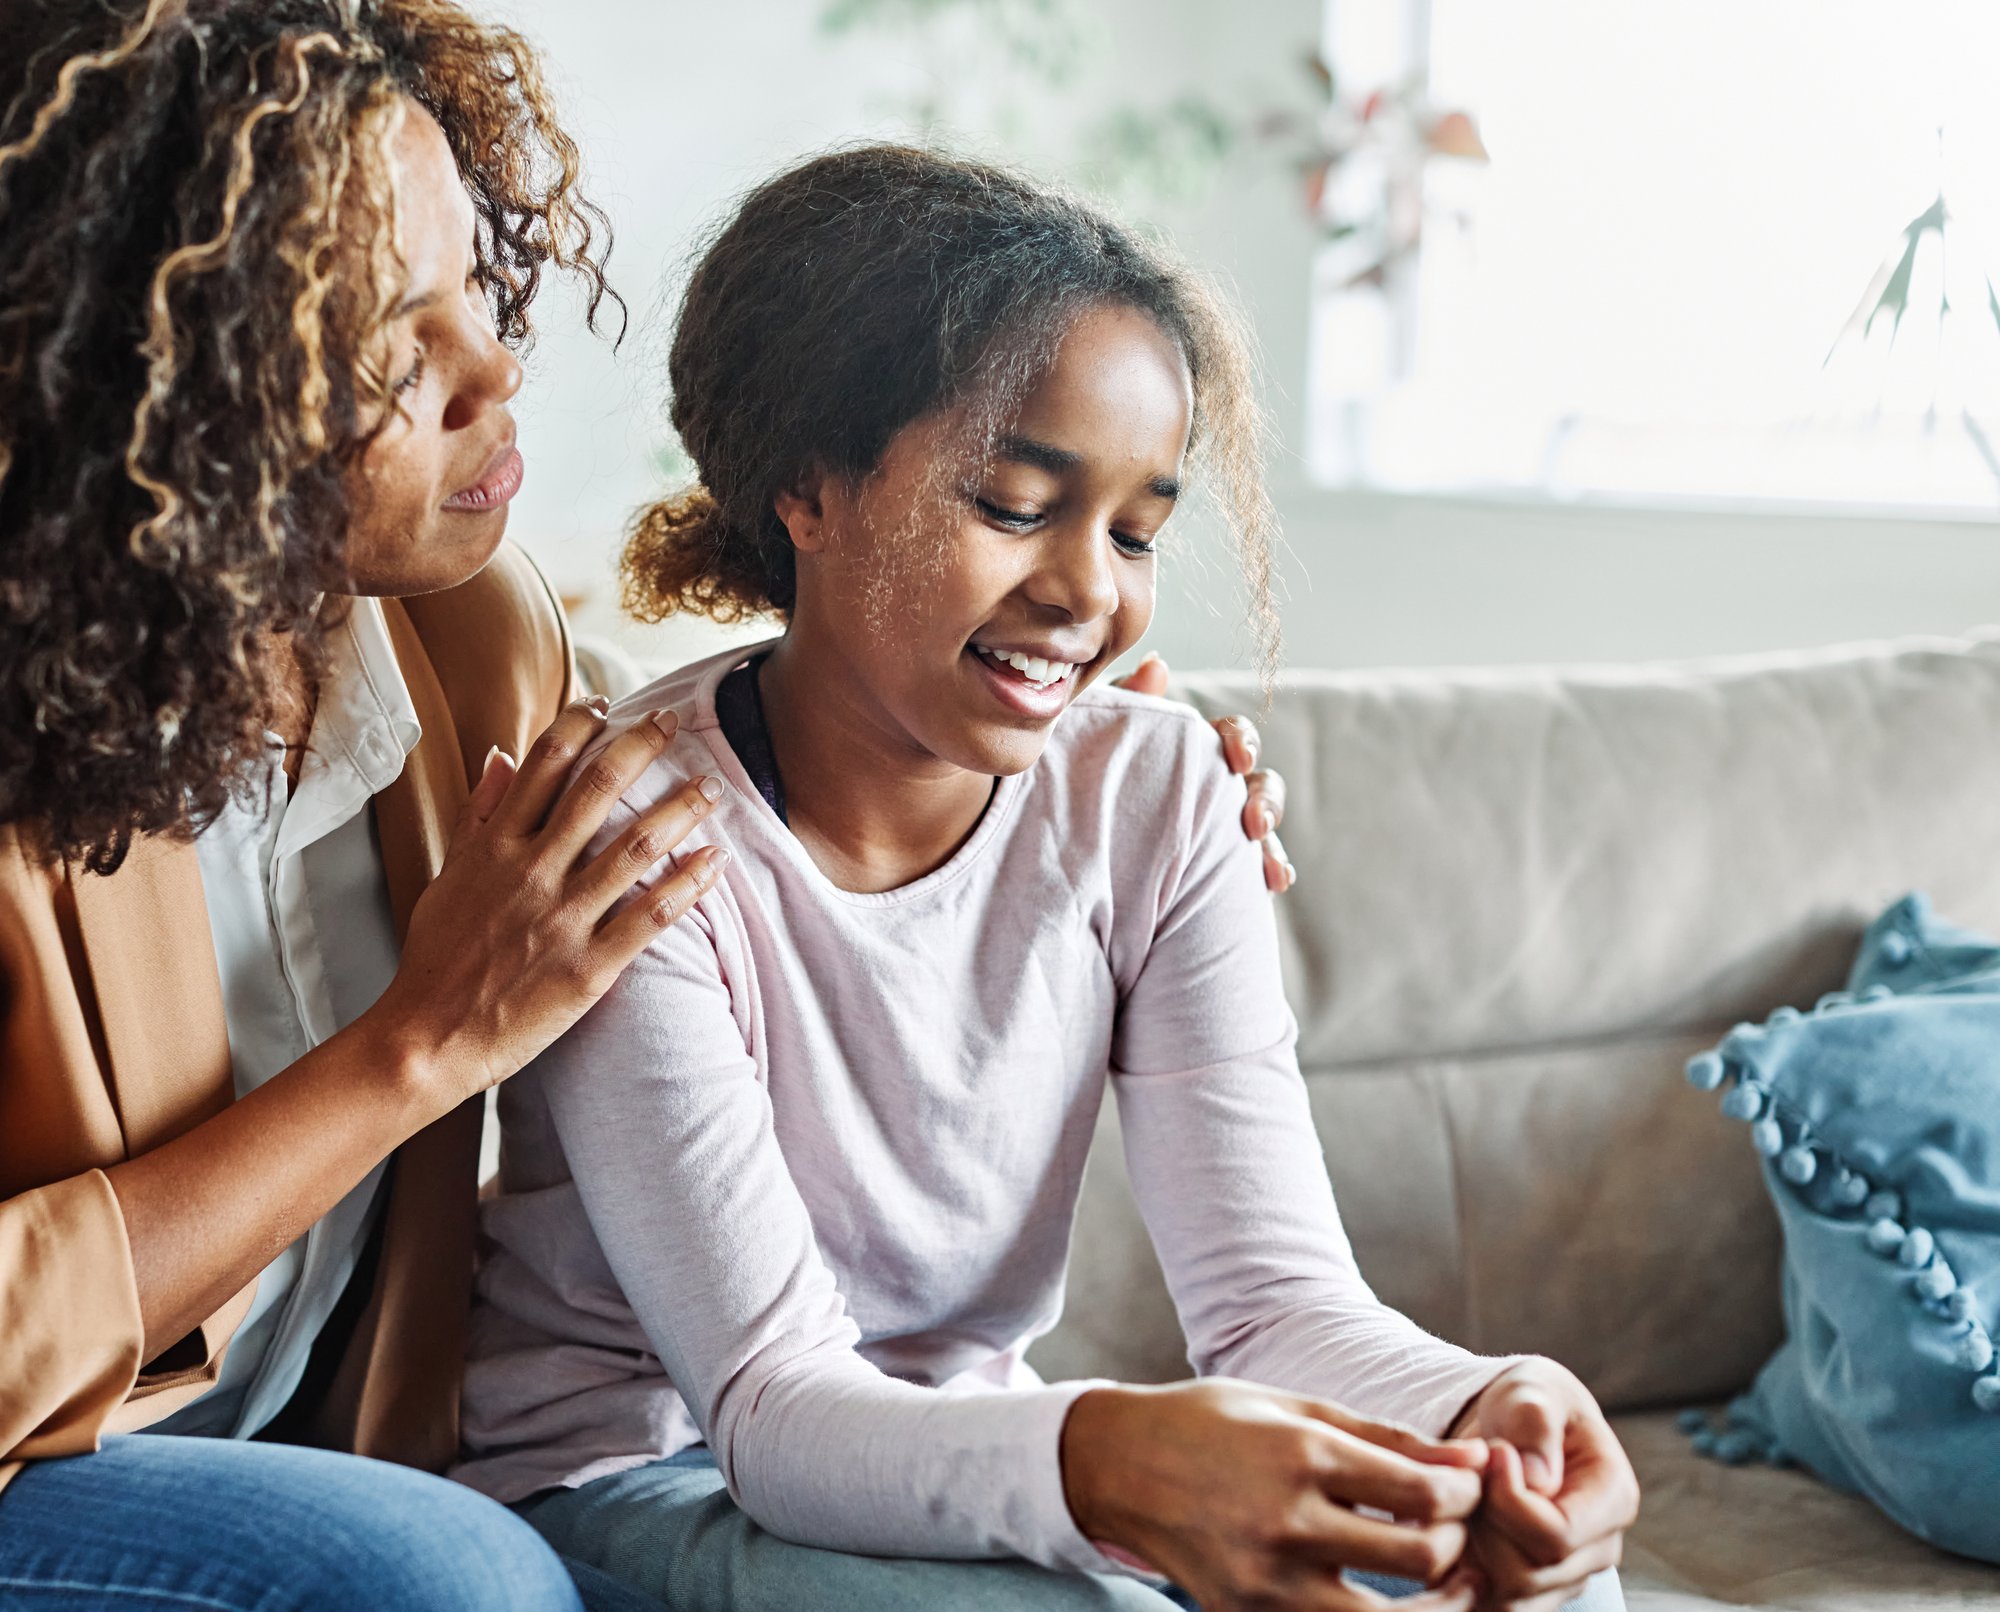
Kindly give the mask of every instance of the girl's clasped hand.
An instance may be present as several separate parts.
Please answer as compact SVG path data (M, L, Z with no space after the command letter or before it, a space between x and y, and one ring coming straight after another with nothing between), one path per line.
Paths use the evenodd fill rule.
M1619 1566L1623 1533L1637 1516L1638 1490L1630 1465L1587 1389L1555 1363L1533 1358L1508 1369L1468 1407L1453 1438L1434 1439L1315 1400L1221 1378L1166 1386L1096 1389L1077 1400L1066 1426L1062 1453L1065 1487L1079 1526L1090 1538L1173 1579L1208 1612L1346 1612L1393 1604L1347 1575L1349 1570L1421 1582L1428 1593L1393 1603L1414 1612L1556 1612L1596 1574Z

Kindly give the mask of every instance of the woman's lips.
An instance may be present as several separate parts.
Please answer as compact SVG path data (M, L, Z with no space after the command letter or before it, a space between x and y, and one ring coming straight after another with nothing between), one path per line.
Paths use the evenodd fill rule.
M447 499L442 507L447 511L477 513L502 507L514 497L521 487L525 471L524 461L517 447L510 442L488 467L478 482Z

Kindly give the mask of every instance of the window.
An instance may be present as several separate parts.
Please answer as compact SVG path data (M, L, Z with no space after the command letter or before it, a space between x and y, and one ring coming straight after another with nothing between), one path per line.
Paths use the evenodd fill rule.
M1482 167L1437 160L1426 169L1422 250L1378 289L1320 291L1312 350L1312 460L1321 480L1399 489L1634 500L1898 507L1991 517L2000 506L2000 92L2000 8L1972 0L1508 0L1330 0L1328 56L1351 87L1427 73L1431 99L1473 113L1492 161Z

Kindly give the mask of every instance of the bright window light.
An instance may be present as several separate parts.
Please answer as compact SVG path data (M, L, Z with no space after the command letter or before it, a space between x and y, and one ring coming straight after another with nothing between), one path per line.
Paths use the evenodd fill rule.
M1343 29L1365 41L1394 13L1436 105L1469 109L1492 157L1489 166L1433 162L1426 173L1424 243L1415 261L1380 290L1321 291L1312 354L1312 461L1324 481L1404 489L1646 501L1775 502L1991 516L2000 508L2000 238L2000 6L1976 0L1508 0L1335 0L1330 37L1338 73ZM1915 245L1904 278L1893 276L1906 242Z

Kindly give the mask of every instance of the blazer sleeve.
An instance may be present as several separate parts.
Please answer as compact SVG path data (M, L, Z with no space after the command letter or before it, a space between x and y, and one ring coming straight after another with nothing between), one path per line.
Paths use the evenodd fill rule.
M42 1458L91 1452L111 1415L127 1400L137 1382L143 1357L143 1323L122 1213L106 1174L93 1170L0 1201L0 1385L0 1461Z
M102 1165L124 1156L118 1119L104 1086L73 973L74 934L66 936L61 918L62 875L27 856L16 831L0 826L0 1461L85 1452L139 1380L144 1344L143 1322L122 1212Z

